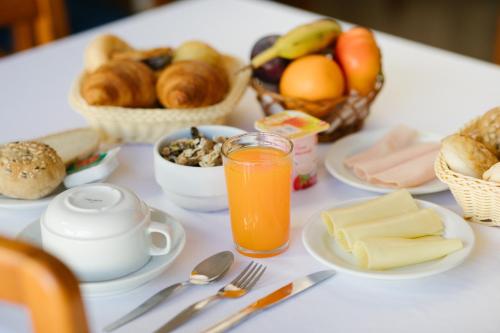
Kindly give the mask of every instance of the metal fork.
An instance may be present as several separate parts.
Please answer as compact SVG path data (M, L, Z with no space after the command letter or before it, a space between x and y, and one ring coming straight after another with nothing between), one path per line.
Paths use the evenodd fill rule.
M234 280L219 290L216 294L190 305L161 327L154 333L163 333L170 332L183 324L196 315L202 310L215 301L226 298L237 298L243 296L248 293L257 282L265 271L266 267L260 264L258 264L252 261Z

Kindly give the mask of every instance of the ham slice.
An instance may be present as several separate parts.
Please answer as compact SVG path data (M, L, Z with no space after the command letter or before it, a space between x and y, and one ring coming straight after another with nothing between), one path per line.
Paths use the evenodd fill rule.
M373 146L367 150L354 155L346 159L344 163L346 166L351 168L356 164L363 163L386 155L411 145L415 140L418 134L417 131L406 126L400 125L390 131L385 135Z
M427 182L435 178L434 166L434 162L437 157L439 149L436 149L426 153L416 158L395 166L384 171L374 175L370 180L372 184L396 188L414 187Z
M439 150L439 143L420 143L402 149L379 158L372 159L362 163L355 163L353 166L354 173L361 179L371 181L374 176L379 173L390 169L405 162L409 161L427 153Z

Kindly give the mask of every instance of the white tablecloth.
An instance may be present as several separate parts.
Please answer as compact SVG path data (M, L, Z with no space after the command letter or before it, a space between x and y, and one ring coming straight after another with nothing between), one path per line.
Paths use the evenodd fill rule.
M184 1L147 12L64 39L55 43L0 60L0 142L34 137L51 132L84 125L84 120L70 109L66 99L70 84L82 68L82 52L89 40L101 32L117 33L137 47L151 47L159 45L177 45L185 40L194 38L208 41L220 50L247 58L253 43L262 36L272 33L283 33L293 26L315 19L317 15L264 1L213 0L209 1ZM472 224L477 240L473 254L463 265L437 276L411 281L378 281L340 274L319 286L254 318L237 328L237 332L331 332L499 332L500 318L496 310L500 308L500 230ZM500 67L377 32L377 38L382 50L386 83L375 103L366 125L366 129L385 128L400 123L405 123L418 129L443 134L451 133L468 120L500 103ZM85 300L88 320L93 332L100 332L103 326L161 288L187 277L193 265L209 254L232 248L228 212L204 214L185 211L168 202L153 179L152 147L148 145L128 145L120 153L121 166L109 181L131 188L150 205L163 209L181 221L187 232L187 243L183 252L171 267L159 277L132 292L113 297ZM306 253L301 241L301 226L311 214L330 204L372 194L345 185L334 179L320 165L319 182L314 188L292 194L292 209L293 229L290 249L282 255L260 261L268 265L268 270L253 292L240 299L222 302L182 328L181 332L197 332L294 278L325 268ZM192 288L116 332L146 332L155 329L187 305L214 292L250 260L237 254L237 262L224 280L213 285ZM18 307L0 302L0 332L24 332L30 329L28 316ZM231 124L250 130L254 121L261 114L252 92L248 91L231 118ZM40 212L19 212L15 214L0 210L0 234L14 236L28 224L39 216ZM460 212L450 192L420 197ZM329 145L322 145L320 153L322 158Z

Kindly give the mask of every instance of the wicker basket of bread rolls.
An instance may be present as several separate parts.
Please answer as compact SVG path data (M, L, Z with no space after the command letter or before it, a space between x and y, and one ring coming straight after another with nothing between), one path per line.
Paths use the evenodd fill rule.
M364 96L360 95L353 91L349 94L333 99L314 101L284 96L268 88L258 78L252 78L250 83L256 94L257 99L266 115L270 115L285 109L301 110L318 117L324 120L330 124L330 128L318 135L319 142L331 142L349 134L359 131L363 126L365 118L369 115L370 106L381 89L383 85L384 78L381 73L377 78L374 89L368 95Z
M440 154L435 163L435 173L440 180L448 185L454 197L463 210L464 218L474 222L490 226L500 226L500 165L498 161L500 154L500 106L489 111L484 115L473 120L467 124L456 134L444 139Z
M146 66L141 58L145 55L158 59L157 55L174 53L170 48L160 48L143 51L133 49L121 39L111 35L98 36L88 47L85 56L86 62L85 70L74 82L70 91L69 100L71 107L85 117L91 127L99 131L103 140L145 143L154 143L159 137L181 128L206 124L224 124L228 115L235 109L248 84L251 70L237 71L245 65L239 59L226 55L221 55L216 70L201 61L179 61L154 72ZM115 57L107 56L115 49ZM124 77L129 79L124 83L119 81ZM112 102L102 101L111 98ZM191 68L194 63L197 68Z

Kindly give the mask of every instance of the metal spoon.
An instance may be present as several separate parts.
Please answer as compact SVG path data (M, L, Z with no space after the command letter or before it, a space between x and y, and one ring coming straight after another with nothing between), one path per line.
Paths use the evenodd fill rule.
M161 290L149 298L137 307L119 319L105 327L103 331L110 332L118 328L140 316L164 301L176 291L180 290L189 285L204 285L217 280L225 274L234 262L234 256L232 252L228 251L223 251L205 259L196 266L191 273L189 280L174 284Z

